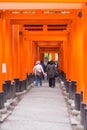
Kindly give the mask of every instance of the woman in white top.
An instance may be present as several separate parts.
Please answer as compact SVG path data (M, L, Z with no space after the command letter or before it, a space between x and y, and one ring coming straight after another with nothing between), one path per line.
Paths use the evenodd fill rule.
M36 64L33 69L35 76L36 87L38 87L38 84L40 80L40 86L42 86L42 82L44 73L44 71L40 63L40 61L36 61Z

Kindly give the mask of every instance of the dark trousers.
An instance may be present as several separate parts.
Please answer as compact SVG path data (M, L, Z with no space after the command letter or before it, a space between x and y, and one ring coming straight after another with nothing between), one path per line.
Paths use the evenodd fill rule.
M49 86L52 87L52 86L55 87L55 77L51 78L49 78Z

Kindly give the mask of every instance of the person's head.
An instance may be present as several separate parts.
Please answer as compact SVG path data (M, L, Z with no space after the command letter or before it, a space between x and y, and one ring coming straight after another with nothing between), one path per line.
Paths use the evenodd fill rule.
M36 61L36 65L40 64L40 61Z
M54 62L52 59L50 62L51 65L55 63Z
M50 64L50 62L49 60L47 64Z

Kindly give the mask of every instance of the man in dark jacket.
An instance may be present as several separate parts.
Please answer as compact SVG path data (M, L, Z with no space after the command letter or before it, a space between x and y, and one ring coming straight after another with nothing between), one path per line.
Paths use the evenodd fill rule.
M55 87L55 68L56 70L54 61L50 61L48 65L47 66L47 73L49 80L49 87Z

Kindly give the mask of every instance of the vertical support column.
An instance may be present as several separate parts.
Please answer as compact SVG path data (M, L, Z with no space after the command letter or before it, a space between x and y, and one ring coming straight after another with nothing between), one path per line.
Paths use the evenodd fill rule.
M5 60L5 38L6 24L5 15L3 11L2 14L2 81L3 83L6 79L6 72L7 68ZM3 68L4 68L4 69L3 70Z
M34 54L35 52L34 64L35 64L37 57L37 44L38 43L34 42Z
M79 12L77 12L76 19L76 46L75 44L76 52L76 57L75 55L76 59L76 62L75 60L76 64L76 68L75 72L77 73L74 74L77 81L77 92L79 92L83 91L83 30L82 32L83 28L82 25L83 25L82 21L82 17L79 16Z
M12 80L13 77L12 72L12 66L13 68L12 63L12 44L11 39L12 41L11 36L11 27L10 20L9 19L5 19L5 12L3 12L2 17L2 55L3 53L2 62L2 75L3 81L8 80Z
M40 53L40 62L41 60L44 61L44 53Z
M26 61L28 73L32 73L33 72L33 68L37 59L37 54L38 56L37 52L36 43L33 41L27 38L26 39L25 43L26 49L26 53L27 51L26 55L27 53L26 58L27 56ZM24 39L25 39L25 38L24 37Z
M39 54L40 56L39 51L39 47L37 47L37 60L41 59L40 58L40 57Z
M12 45L13 57L13 61L12 59L13 63L13 77L15 78L19 78L20 76L20 51L19 38L19 25L12 25Z
M84 90L83 95L83 100L86 104L87 102L87 5L84 4L83 9L83 80L84 84L83 85L84 89L83 87Z
M75 47L77 43L76 42L76 24L74 20L72 24L71 22L71 31L69 36L70 40L69 38L69 45L68 43L69 47L69 51L68 52L70 56L68 57L70 57L69 60L69 67L70 79L72 80L76 80L74 79L75 73L75 71L76 67L75 69L75 64L72 63L76 63L76 51L77 53L76 47Z
M10 21L8 18L6 21L6 32L5 36L6 34L5 39L5 58L7 67L7 71L6 74L7 72L6 78L10 80L14 79L13 78L13 70L12 57L13 59L12 50L12 38L11 40L12 36L11 33L12 35L12 28L10 22Z
M50 53L52 54L52 60L55 61L55 52Z
M32 73L34 64L34 44L31 40L30 42L30 73ZM31 59L31 57L32 57L32 58Z
M63 44L63 69L66 74L67 74L67 41L64 41Z
M28 39L28 37L26 37L26 48L27 54L26 55L27 59L26 57L27 62L26 60L27 66L27 70L29 75L31 72L31 61L32 57L31 52L31 40Z
M29 40L29 65L30 63L29 68L29 72L32 73L33 69L32 71L34 64L34 57L33 48L34 50L33 46L35 45L32 45L32 40Z
M60 69L63 70L63 44L61 44L61 48L59 56L60 64Z
M83 40L82 35L82 19L83 18L79 17L78 13L79 14L78 10L75 17L75 20L71 25L70 39L69 42L71 42L67 45L69 45L69 54L71 54L70 57L70 61L69 59L70 63L70 69L69 67L70 71L70 79L72 80L76 80L77 84L76 89L77 93L76 91L75 103L76 109L78 105L79 110L80 108L80 104L82 100L83 95L82 93L82 96L81 93L83 90L83 74L82 70L83 72L83 67L82 62L83 64L82 55L82 45L83 43L82 38ZM81 95L81 96L81 100L80 97L80 96L77 95L80 95Z
M71 59L71 55L70 51L71 47L70 49L70 43L69 39L70 35L68 33L67 40L67 75L66 73L67 79L71 79L71 64L70 66Z
M20 25L20 27L19 31L20 29L19 34L19 38L20 52L20 80L24 80L26 77L26 73L25 60L26 62L25 53L26 51L24 42L23 41L23 27L24 26Z
M30 74L28 73L30 73L30 58L31 60L30 55L30 46L29 41L27 36L25 36L24 39L25 44L26 48L26 73Z
M69 79L69 74L68 70L69 66L69 60L68 62L69 58L70 53L69 55L68 53L68 36L67 39L65 42L66 49L65 56L65 66L66 78Z
M2 19L0 17L0 66L1 64L0 69L0 91L2 91L2 85L3 81L2 74L2 62L3 58L2 60L3 56L3 50L2 45L3 47L2 39L3 41L2 36Z
M70 37L72 36L70 34L71 34L71 32L68 35L67 37L68 39L67 39L67 50L69 51L67 53L68 58L67 58L68 65L67 65L67 71L69 72L67 73L68 79L71 79L71 54L72 52L71 52L71 38ZM71 53L70 52L71 52Z
M69 60L68 64L69 62L68 66L69 64L68 69L69 73L68 74L69 76L68 77L72 80L76 80L77 82L77 90L78 92L82 91L83 81L83 74L82 70L83 72L83 67L82 62L83 64L82 57L82 45L83 43L82 38L83 40L82 35L82 18L78 16L79 11L78 13L77 11L75 20L72 24L71 22L71 31L69 35L69 38L68 51L69 49L68 54Z
M60 71L62 69L61 64L61 52L59 52L58 55L58 67Z
M26 75L28 72L28 65L27 67L28 60L27 62L28 58L28 54L27 56L28 52L29 47L28 49L27 47L29 46L26 44L30 44L28 42L28 37L23 35L23 41L24 49L23 49L25 57L24 60L25 73Z

